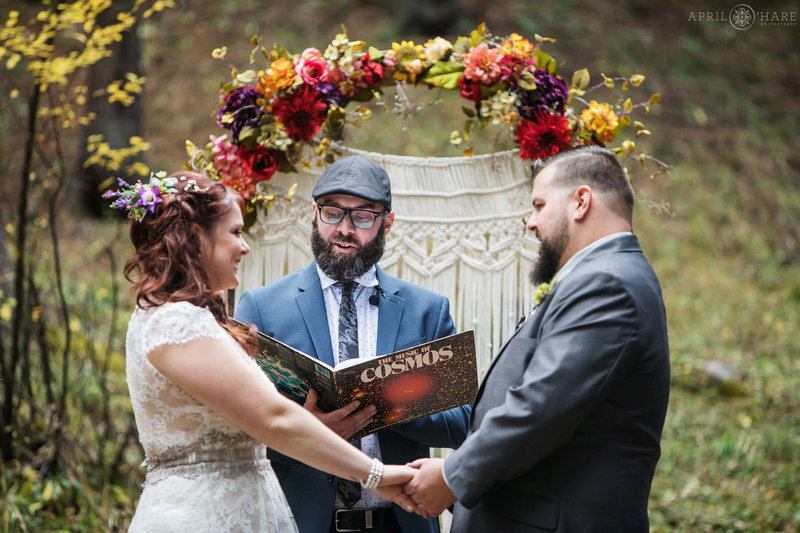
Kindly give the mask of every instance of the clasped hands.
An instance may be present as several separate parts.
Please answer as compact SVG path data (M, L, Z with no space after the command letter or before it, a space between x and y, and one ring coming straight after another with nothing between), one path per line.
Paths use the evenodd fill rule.
M443 459L435 458L422 458L409 463L403 467L393 466L393 468L404 469L403 477L407 480L401 483L383 486L375 489L375 493L383 499L390 500L399 505L409 512L415 512L425 518L439 515L456 502L456 497L446 484L442 473Z
M404 466L394 465L385 465L383 483L373 491L383 499L392 501L409 512L415 512L425 518L439 515L456 501L456 497L445 483L442 473L443 459L433 458L420 458ZM340 436L346 439L371 422L376 412L374 405L359 409L359 402L355 401L335 411L325 413L318 405L318 395L312 388L307 397L304 407Z

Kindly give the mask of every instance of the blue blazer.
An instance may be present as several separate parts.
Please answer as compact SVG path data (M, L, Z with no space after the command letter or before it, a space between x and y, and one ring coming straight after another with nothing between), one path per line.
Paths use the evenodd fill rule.
M308 267L289 275L267 286L244 291L234 316L238 321L255 324L260 331L333 366L333 354L322 289L315 262ZM379 297L377 355L383 355L455 333L447 298L384 273L377 267L377 280L384 292ZM338 479L271 450L269 456L292 510L301 533L327 533L333 518ZM464 406L377 432L383 461L392 464L403 464L417 458L430 456L429 447L458 447L466 437L471 406ZM438 518L424 519L393 505L403 533L439 532Z

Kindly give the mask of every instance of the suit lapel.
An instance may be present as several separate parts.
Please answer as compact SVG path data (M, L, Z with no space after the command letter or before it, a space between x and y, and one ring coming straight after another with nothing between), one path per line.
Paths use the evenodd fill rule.
M313 263L305 270L298 285L298 293L296 301L312 341L318 359L334 367L333 356L326 309L319 277L316 268L317 264Z
M535 337L529 332L537 331L547 308L552 300L552 296L556 289L549 293L537 308L533 316L529 317L512 335L503 345L498 353L493 359L481 383L475 398L473 405L477 404L481 397L490 374L499 360L503 355L506 349L511 343L517 335L522 334L523 330L525 331L524 335L528 337ZM470 419L474 420L475 409L473 409Z
M376 277L383 292L378 295L378 325L376 355L383 355L394 352L405 306L405 300L397 295L399 288L393 280L384 274L376 264Z
M491 363L479 387L473 406L477 405L482 395L486 383L490 374L501 357L514 338L524 330L527 337L538 337L538 333L532 336L531 331L538 331L548 308L559 288L558 282L552 292L548 294L537 308L533 316L520 326L502 347ZM633 234L614 239L601 245L586 255L576 267L576 270L587 266L595 258L604 254L620 252L634 252L641 253L638 238ZM471 422L474 422L475 411L474 407L471 416Z

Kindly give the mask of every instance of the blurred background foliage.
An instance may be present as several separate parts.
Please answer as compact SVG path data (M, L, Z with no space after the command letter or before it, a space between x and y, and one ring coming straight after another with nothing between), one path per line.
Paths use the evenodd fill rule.
M511 0L499 4L473 0L383 2L376 0L176 0L174 7L137 23L139 71L146 79L139 101L140 134L151 147L141 158L153 169L178 169L185 163L185 139L199 144L220 131L214 121L220 84L229 79L231 65L211 58L213 48L228 46L228 62L244 71L253 34L297 53L312 46L323 50L344 24L350 37L384 49L402 39L423 43L430 37L465 35L484 20L494 34L544 35L558 40L545 49L562 63L562 76L587 66L592 76L645 74L647 89L664 97L644 122L653 133L644 150L673 165L671 173L652 179L634 175L639 196L635 229L661 280L669 316L673 377L672 395L649 507L653 531L797 531L800 527L800 491L794 470L800 462L800 295L800 159L796 147L800 132L800 45L797 22L800 4L790 0L751 4L756 11L794 14L794 23L759 22L740 32L723 19L738 2L713 0L655 3L644 0L535 2ZM18 303L12 298L19 231L26 231L24 281L28 296L26 350L16 375L16 417L3 420L5 441L13 445L0 471L0 527L2 531L85 530L124 530L132 515L144 475L124 377L124 333L132 305L120 268L129 253L125 223L109 214L95 219L81 198L95 192L81 173L81 153L86 131L72 130L63 135L56 166L66 187L57 197L47 171L30 178L30 208L22 228L15 224L23 168L24 128L33 82L22 68L0 70L0 325L3 362L11 356L8 341ZM421 89L411 96L423 109L407 118L376 112L360 130L345 133L352 147L409 155L460 155L448 142L449 132L461 126L460 101L427 106L440 95ZM0 7L0 24L16 8L24 21L43 8L35 1L5 0ZM499 148L490 132L477 150L487 152ZM43 143L37 154L40 162L53 157Z

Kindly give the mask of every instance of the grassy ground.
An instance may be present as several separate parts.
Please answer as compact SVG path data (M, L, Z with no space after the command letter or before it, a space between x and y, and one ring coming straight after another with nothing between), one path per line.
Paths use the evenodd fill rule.
M251 34L260 34L266 44L275 41L297 53L307 46L323 47L345 23L351 36L385 48L401 38L423 41L437 34L462 35L484 20L496 34L536 32L559 39L547 50L563 61L566 74L587 65L593 74L646 74L650 88L665 96L646 123L655 132L647 150L674 165L671 174L652 181L638 176L637 233L662 282L669 318L673 379L670 406L650 506L653 531L797 531L800 527L800 494L794 470L800 459L800 338L794 332L800 320L800 157L791 149L800 131L800 43L796 26L760 26L737 32L726 21L691 21L692 12L729 12L731 3L708 2L699 8L685 1L668 6L638 0L543 3L514 0L489 8L476 0L461 0L448 30L431 32L430 2L408 2L399 8L368 0L273 2L199 0L185 3L142 26L146 137L154 145L148 157L153 168L177 168L185 161L184 139L200 143L217 130L212 115L219 83L228 76L230 66L211 60L210 49L227 44L233 63L244 68ZM100 321L108 302L91 312L92 287L109 292L102 244L115 240L114 254L125 255L124 236L109 222L101 224L66 215L68 286L73 303L87 310L81 318ZM455 112L434 109L417 118L376 117L364 132L352 132L352 143L360 148L415 155L454 155L441 140L461 123ZM33 472L29 491L13 469L6 469L4 492L15 497L15 508L30 519L28 529L82 529L79 509L66 504L25 511L26 505L41 498L45 485ZM126 453L131 478L92 500L103 505L94 524L126 524L137 496L139 450L132 446ZM19 156L13 147L13 121L0 122L0 159L10 176L18 172ZM710 361L732 368L732 380L717 383L704 370ZM128 409L120 373L112 386L120 413ZM756 9L798 13L798 3L787 0ZM9 506L1 507L7 529L20 529ZM97 387L88 377L76 384L97 395ZM648 201L670 204L668 213L649 208ZM116 342L113 357L118 373L122 346ZM75 409L93 405L91 398L75 403ZM487 137L483 150L492 150L492 137ZM4 217L12 204L2 203ZM9 7L0 6L2 20Z
M669 319L673 380L670 405L662 442L663 454L654 482L650 506L653 531L796 531L800 521L799 492L794 477L800 453L798 446L800 371L800 342L791 332L800 317L800 271L780 265L782 252L772 247L758 222L744 216L736 202L717 201L718 197L735 198L723 192L735 180L728 170L716 168L677 169L673 172L667 191L675 204L673 216L665 219L640 212L638 232L662 282ZM734 372L730 381L718 382L710 379L704 369L712 361L729 365Z

